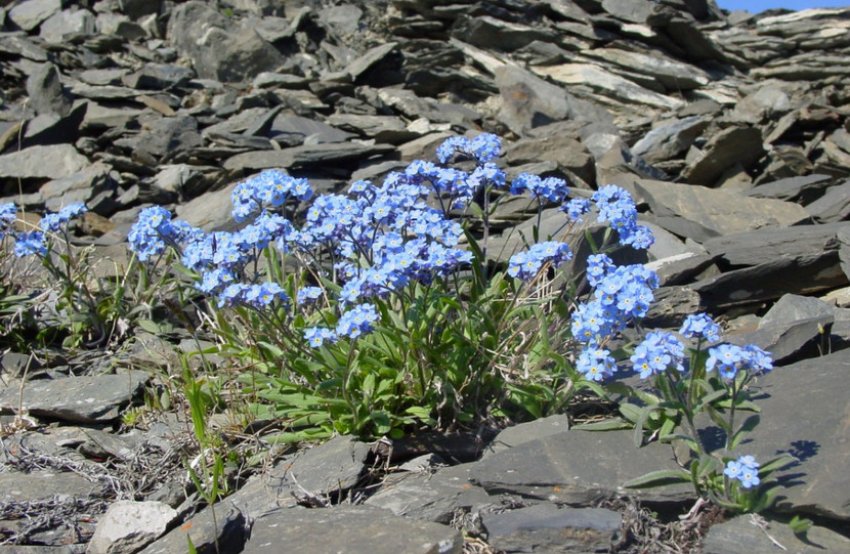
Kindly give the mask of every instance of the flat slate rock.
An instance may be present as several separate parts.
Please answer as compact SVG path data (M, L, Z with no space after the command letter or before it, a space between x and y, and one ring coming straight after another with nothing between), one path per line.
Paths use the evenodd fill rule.
M128 552L136 552L160 536L177 516L177 511L162 502L149 502L119 501L110 505L106 513L100 519L86 551L90 554L114 554Z
M394 515L387 511L365 506L338 506L333 508L313 509L285 508L266 514L255 521L243 552L247 554L279 553L284 544L286 551L345 554L360 554L366 552L373 554L460 554L463 547L463 540L459 531L445 525L414 520Z
M590 432L574 430L539 438L492 455L470 467L470 480L481 486L490 494L514 494L524 497L565 503L575 506L590 506L599 501L627 493L647 502L687 502L695 496L691 487L679 485L653 489L624 489L623 483L657 470L679 468L672 460L672 450L667 445L651 444L642 448L635 447L633 431Z
M561 413L543 418L509 427L501 431L485 448L482 459L491 456L496 453L518 446L529 441L562 433L569 430L569 417Z
M839 247L838 234L842 229L850 229L850 222L842 222L819 225L803 225L788 227L780 227L770 226L755 230L728 234L707 240L701 244L710 255L718 257L733 267L752 266L777 260L779 258L792 258L818 256L833 252Z
M0 473L0 503L18 503L35 502L52 498L59 495L83 499L102 494L105 489L101 483L90 481L78 473L41 470L28 473L22 473L10 471Z
M738 164L746 170L764 154L761 132L756 127L731 127L718 133L711 138L705 147L686 168L682 176L687 182L702 185L711 186L729 167Z
M767 396L755 400L761 411L761 423L749 436L748 440L738 448L741 452L755 455L757 459L765 461L783 453L788 453L798 458L799 462L776 474L787 487L780 490L777 509L795 513L807 513L850 522L850 445L847 440L847 429L850 424L850 414L846 407L850 392L850 350L843 350L836 353L779 367L759 381L759 386Z
M637 182L635 186L649 204L653 214L659 218L668 217L679 217L691 223L694 231L689 236L698 242L720 235L753 230L768 226L788 226L809 219L809 214L802 206L777 200L752 198L724 190L716 190L701 186L671 183L644 179Z
M531 552L548 553L571 553L608 552L618 540L622 523L622 516L614 511L598 508L560 508L552 504L543 503L496 514L488 514L482 517L482 523L487 532L488 545L499 551L509 553Z
M741 515L731 520L712 526L706 535L702 545L702 553L707 554L739 554L743 552L750 554L776 554L780 552L792 552L796 554L818 554L850 552L850 538L820 526L812 526L803 537L795 535L787 525L781 522L763 520L757 516Z
M390 476L384 483L380 490L366 500L365 504L386 510L398 515L422 520L448 524L460 513L477 513L485 507L497 504L497 499L490 496L480 487L469 482L469 474L474 462L441 469L432 474L428 472L413 472Z
M359 159L392 151L394 149L387 145L364 145L353 143L330 143L324 144L298 146L277 151L268 150L238 154L225 161L224 168L230 170L258 170L272 168L286 168L315 165Z
M46 146L33 146L0 156L0 178L39 178L58 179L80 171L89 164L88 159L77 151L72 144L57 144Z
M19 404L20 398L18 386L11 386L0 392L0 413L15 413L21 407L36 416L82 423L106 422L116 420L120 415L120 410L131 402L150 378L150 374L143 371L131 371L127 374L78 377L67 377L50 380L36 380L26 382L23 389L23 402Z

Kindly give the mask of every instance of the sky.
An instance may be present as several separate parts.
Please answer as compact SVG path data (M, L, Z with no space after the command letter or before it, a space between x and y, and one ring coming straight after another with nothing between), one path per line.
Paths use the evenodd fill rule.
M717 4L723 9L730 10L746 10L754 13L773 8L782 8L795 10L799 10L811 8L846 7L850 7L850 0L742 0L717 0Z

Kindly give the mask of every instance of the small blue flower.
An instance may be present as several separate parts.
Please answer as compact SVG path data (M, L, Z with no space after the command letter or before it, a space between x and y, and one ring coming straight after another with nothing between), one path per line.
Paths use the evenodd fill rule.
M39 231L21 232L15 238L14 255L19 258L35 255L42 257L47 255L46 239L43 233Z
M589 346L582 351L576 363L576 369L583 374L586 379L597 382L613 375L616 370L616 362L609 351L600 347Z
M753 456L748 455L739 457L737 460L731 460L725 465L724 474L730 479L739 481L742 488L749 489L760 484L758 472L759 465Z
M635 370L639 371L641 379L653 375L661 373L672 367L680 372L684 372L684 345L670 333L661 331L649 332L641 344L637 346L634 353L630 359Z
M374 305L368 304L362 304L353 307L342 315L337 323L336 330L337 335L355 339L362 335L372 331L374 323L378 321L379 315Z
M63 226L71 220L87 212L86 206L82 203L78 202L69 205L61 209L59 212L46 214L41 220L39 225L42 231L46 233L56 233L62 230Z
M709 342L716 342L720 340L720 327L708 314L702 313L690 315L686 317L679 332L687 338L705 340Z
M5 203L0 205L0 241L4 238L13 225L17 217L17 209L15 203Z
M299 289L296 295L296 302L300 305L309 304L314 302L323 296L323 288L312 286L307 287L303 287Z
M333 330L321 327L311 327L304 330L304 338L312 348L319 348L326 342L332 343L337 341L337 335Z

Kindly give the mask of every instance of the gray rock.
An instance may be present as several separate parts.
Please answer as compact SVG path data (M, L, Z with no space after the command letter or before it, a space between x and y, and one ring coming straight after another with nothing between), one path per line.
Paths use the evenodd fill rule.
M325 164L340 163L391 151L392 147L385 145L377 145L369 146L353 143L332 143L328 144L307 145L288 148L277 151L248 152L230 157L224 164L225 169L232 170L257 170L269 168L289 168Z
M678 235L685 236L701 242L715 236L756 229L772 225L791 225L807 219L808 214L801 206L777 200L749 198L730 191L709 189L705 187L662 182L644 179L636 182L636 188L648 203L655 217L654 222Z
M827 528L815 525L808 530L804 537L795 535L787 524L779 521L766 520L757 515L741 515L730 520L711 526L703 541L702 550L705 554L737 554L744 552L751 554L774 554L778 551L782 550L799 554L815 554L829 552L843 552L850 551L850 539ZM776 544L783 545L781 550Z
M395 42L390 42L374 47L347 65L346 71L351 78L355 82L371 68L380 62L395 50L397 45Z
M625 21L633 23L646 23L648 18L655 12L657 5L649 0L603 0L601 4L603 9L612 16Z
M756 127L730 127L712 136L704 148L695 155L683 172L682 176L687 182L708 186L713 185L726 170L735 164L739 164L744 168L748 168L758 160L764 153L761 132Z
M202 140L198 130L198 125L195 118L188 116L178 116L171 118L162 118L149 123L144 130L134 140L134 156L142 160L172 159L177 154L202 145Z
M486 507L496 503L497 499L489 496L481 487L471 484L468 477L471 467L475 464L463 464L438 470L434 473L408 473L390 476L380 490L366 500L365 504L387 510L397 515L427 521L449 524L460 514L476 514Z
M207 507L184 523L141 550L141 554L169 554L186 551L189 539L198 552L241 552L249 533L250 522L242 512L227 501Z
M632 148L632 152L650 163L655 163L671 159L688 150L695 140L707 126L709 122L704 118L696 115L657 126L639 140Z
M811 199L812 196L820 196L823 190L831 184L832 178L827 175L816 175L811 175L785 178L767 183L760 183L747 192L749 196L761 198L769 198L792 201Z
M410 130L405 122L400 118L393 116L383 115L332 114L326 121L330 125L353 133L357 133L381 143L399 144L416 138L421 135L414 130Z
M62 9L62 0L27 0L17 4L9 10L8 15L9 19L17 26L26 31L31 31L37 27L44 21L57 12Z
M544 503L536 505L485 516L481 520L487 532L488 545L501 551L508 552L583 553L609 551L619 538L622 521L621 515L610 510L599 508L560 508L552 504Z
M650 54L616 48L597 48L584 52L588 57L597 59L619 67L631 73L637 73L648 76L652 82L663 84L662 92L666 90L672 92L696 89L706 85L710 82L710 76L696 66L676 61L663 55L663 53L655 51Z
M711 256L692 252L685 252L646 263L647 267L656 273L662 287L685 284L696 279L707 278L721 273L714 264L715 259Z
M781 257L756 265L726 272L721 275L696 282L692 286L699 294L703 305L712 311L724 309L734 306L747 306L754 307L761 302L778 298L787 293L806 295L817 293L848 285L848 278L841 270L838 259L838 254L835 250L824 253L791 257Z
M850 219L850 180L830 187L822 197L804 206L806 210L816 221L824 223L829 222L845 221Z
M837 238L839 242L839 256L841 268L849 280L850 278L850 225L845 225L838 231Z
M733 267L750 266L771 262L783 258L815 257L835 252L839 247L838 232L849 225L845 223L832 223L821 225L803 225L782 228L770 226L752 231L737 233L731 233L705 241L703 245L710 255L718 257L725 264Z
M60 76L56 66L51 63L46 63L27 77L26 88L29 99L29 106L38 114L55 114L61 116L67 115L71 108L72 101L60 82Z
M90 554L130 554L139 550L162 535L170 524L177 516L177 511L165 504L158 502L119 501L110 505L106 513L100 518L87 550Z
M32 146L25 149L0 156L0 174L5 178L43 178L56 179L68 176L85 168L89 163L87 158L78 153L76 149L70 144L60 144L47 146Z
M156 64L150 63L135 72L124 75L121 80L125 85L134 89L151 90L161 90L180 85L188 81L194 76L194 72L188 68L170 64Z
M507 163L513 166L533 162L549 161L557 163L560 167L569 171L589 184L595 184L595 172L594 159L581 143L571 138L564 136L552 136L544 138L535 138L523 139L512 144L506 148L505 156Z
M66 205L76 202L86 202L112 186L111 175L112 167L102 162L95 163L79 171L65 177L48 181L39 188L39 192L44 200L46 209L53 211L57 211Z
M121 11L132 19L138 19L151 14L158 14L162 8L162 0L119 0L119 6Z
M799 319L788 322L774 322L766 324L760 324L757 330L751 333L731 334L726 338L729 342L740 345L753 344L770 353L775 363L782 363L792 358L799 358L801 354L818 355L818 347L823 347L826 343L827 336L824 331L832 326L834 317L830 310L828 314L820 316Z
M789 294L781 297L762 318L759 324L759 328L774 325L790 324L802 320L813 318L819 319L824 318L829 319L833 317L833 308L825 302L815 298Z
M547 42L553 42L557 39L554 31L542 26L529 26L518 23L504 21L487 15L465 18L459 22L453 34L456 38L478 47L507 51L512 51L523 47L536 40Z
M296 143L300 144L304 143L308 144L341 143L356 137L351 133L343 131L332 126L315 120L289 114L279 114L273 121L267 133L268 138L276 139L282 135L289 140L294 136Z
M119 417L121 409L140 393L146 382L150 379L150 375L143 371L132 371L122 375L103 375L87 377L69 377L52 380L29 381L24 385L22 399L17 386L7 388L0 393L0 413L14 413L20 408L28 410L31 415L83 423L109 422Z
M341 492L354 486L360 479L365 469L365 462L370 450L369 445L355 440L349 437L336 437L321 445L310 449L293 461L284 477L300 489L315 495L325 495L335 492Z
M529 129L564 119L569 114L569 106L564 92L561 88L547 82L524 69L514 65L507 64L496 70L496 84L499 89L501 104L499 118L506 123L513 132L522 135Z
M283 65L284 58L272 45L264 40L251 28L234 29L232 23L223 15L215 11L204 3L193 1L182 4L175 8L168 25L168 36L175 48L183 55L191 59L195 70L201 78L216 79L224 82L249 80L264 71L272 71Z
M83 499L103 494L105 490L102 484L88 479L77 473L42 470L38 470L28 473L21 473L13 471L0 472L0 503L26 503L49 499L56 496L64 496Z
M75 10L66 10L55 13L42 23L40 29L40 36L48 43L60 44L74 37L85 37L95 34L96 30L96 20L93 14L89 11L85 9L79 9Z
M222 230L233 230L235 226L231 216L232 207L231 194L237 183L232 183L223 189L204 193L188 202L178 205L176 211L178 218L186 221L193 226L207 231Z
M778 480L785 485L780 491L777 509L793 513L808 513L846 521L850 516L850 489L847 485L847 476L850 471L850 456L845 439L846 435L847 415L845 411L834 407L844 405L850 391L850 382L846 377L850 367L850 350L843 350L833 354L799 362L778 368L760 380L760 387L767 396L756 401L760 408L761 423L749 436L753 440L741 446L764 462L781 453L788 453L798 458L799 462L777 473ZM812 401L800 401L800 391L804 391Z
M574 506L590 506L603 499L615 497L626 492L622 484L650 472L665 469L677 469L671 458L670 447L652 443L642 448L635 448L633 431L592 432L568 431L523 443L518 447L499 452L471 466L470 479L491 494L515 494L523 497L564 503ZM675 485L661 488L627 490L645 502L686 502L695 495L689 486ZM588 462L588 453L592 453L592 462Z
M559 414L542 418L531 422L515 425L502 430L485 448L482 459L488 457L497 452L509 449L533 440L568 431L570 427L568 416Z
M376 91L377 99L410 119L425 118L434 123L448 123L466 128L472 128L482 118L479 113L465 106L448 102L441 102L431 98L419 97L414 91L398 88L384 88Z
M583 85L601 94L631 104L639 104L665 110L675 109L684 105L682 101L647 89L629 80L619 76L597 65L589 64L574 63L561 65L538 67L534 68L536 73L551 78L560 83L572 86Z
M244 552L257 553L280 553L281 543L294 552L315 552L396 554L400 552L430 554L461 554L463 542L460 532L450 527L435 523L418 521L393 515L383 510L362 506L340 506L326 509L280 509L259 518L254 522L250 538L245 545Z

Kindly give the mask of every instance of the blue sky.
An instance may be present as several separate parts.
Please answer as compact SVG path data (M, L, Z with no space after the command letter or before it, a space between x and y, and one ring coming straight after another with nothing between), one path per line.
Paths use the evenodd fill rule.
M841 7L850 7L850 0L742 0L717 0L718 5L723 9L732 10L746 10L755 13L768 9L775 8L782 8L796 10L812 8Z

